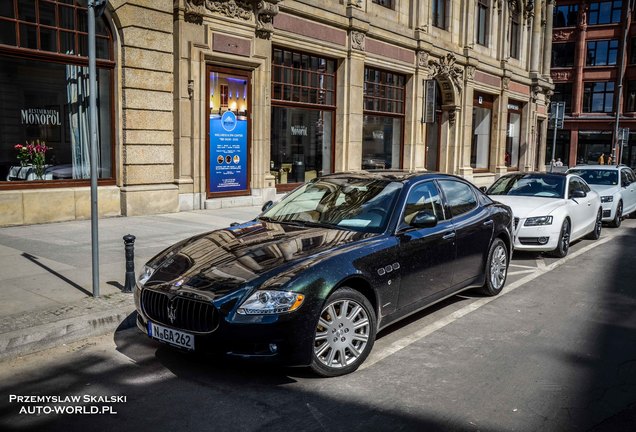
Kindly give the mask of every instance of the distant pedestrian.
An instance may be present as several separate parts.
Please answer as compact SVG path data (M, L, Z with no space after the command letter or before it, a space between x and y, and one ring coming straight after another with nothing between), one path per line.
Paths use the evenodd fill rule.
M612 156L610 153L607 158L607 165L611 165L613 160Z
M561 167L563 166L563 163L560 158L557 158L556 163L555 161L554 166Z
M598 163L601 165L604 165L605 163L605 157L604 153L601 153L601 154L598 159Z

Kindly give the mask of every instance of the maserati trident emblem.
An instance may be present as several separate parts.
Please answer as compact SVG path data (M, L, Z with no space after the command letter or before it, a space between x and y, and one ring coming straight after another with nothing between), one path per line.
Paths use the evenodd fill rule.
M172 305L172 302L168 308L168 318L173 325L176 318L176 309L173 303Z

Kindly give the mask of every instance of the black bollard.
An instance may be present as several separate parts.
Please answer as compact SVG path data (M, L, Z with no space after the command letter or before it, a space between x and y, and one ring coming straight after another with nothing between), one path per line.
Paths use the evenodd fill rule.
M134 235L128 234L123 237L125 248L126 266L125 283L124 288L122 292L127 293L132 293L135 283L134 256L134 243L136 238Z

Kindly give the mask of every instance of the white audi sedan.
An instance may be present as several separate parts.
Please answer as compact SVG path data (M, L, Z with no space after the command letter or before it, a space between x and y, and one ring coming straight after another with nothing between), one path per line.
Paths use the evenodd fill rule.
M624 216L636 211L636 175L630 167L623 165L614 166L596 165L585 165L572 168L567 172L580 176L587 182L590 187L600 195L603 209L603 222L609 222L612 227L619 227Z
M515 225L515 250L546 251L557 257L566 257L571 242L586 236L592 239L599 239L602 227L602 209L599 195L591 189L581 177L572 174L552 173L516 173L502 176L486 192L491 198L512 208Z

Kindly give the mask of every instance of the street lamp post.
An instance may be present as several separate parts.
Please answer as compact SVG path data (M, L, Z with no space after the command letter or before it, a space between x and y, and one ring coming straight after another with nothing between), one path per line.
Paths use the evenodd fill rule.
M100 16L106 6L107 0L88 0L88 49L89 71L89 102L90 124L90 152L91 168L90 172L91 182L91 235L92 257L92 281L93 297L99 297L99 250L98 227L98 197L97 180L98 176L97 165L98 158L97 139L97 108L96 95L97 91L96 68L95 20L95 16Z

